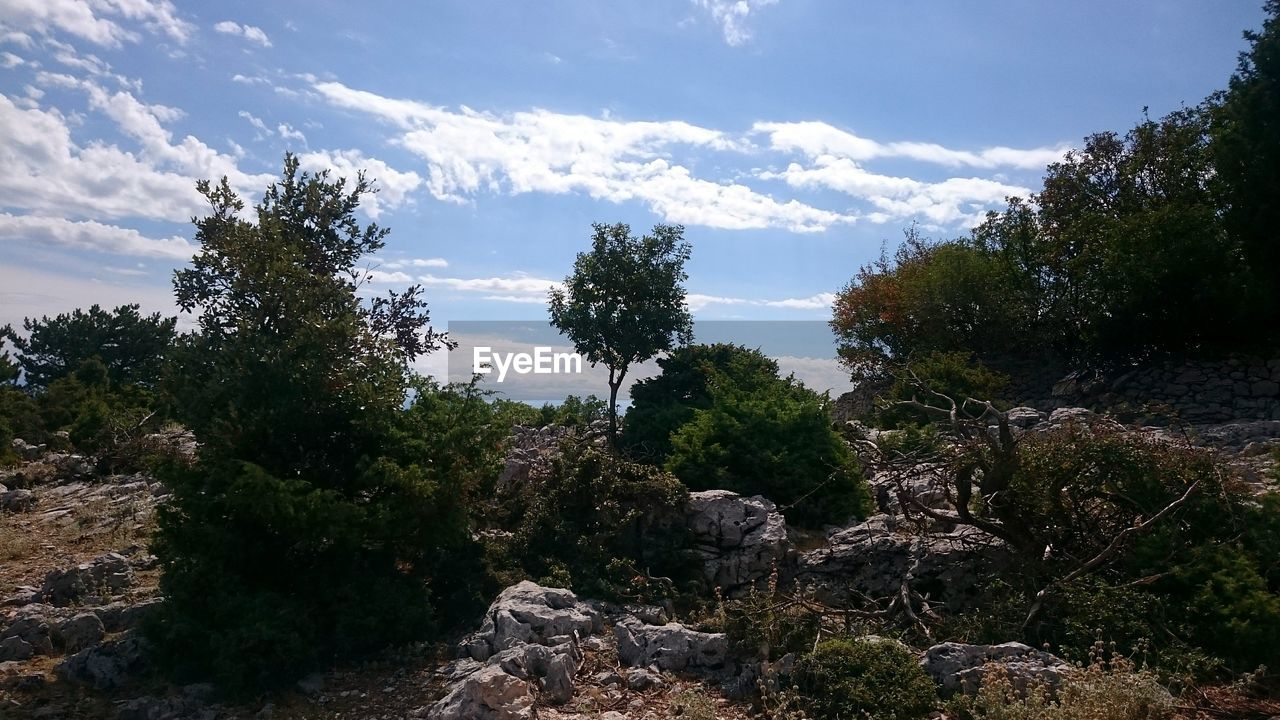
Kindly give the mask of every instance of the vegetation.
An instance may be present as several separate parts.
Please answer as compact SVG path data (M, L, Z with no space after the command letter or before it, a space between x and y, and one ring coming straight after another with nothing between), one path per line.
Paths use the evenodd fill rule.
M286 156L283 174L254 209L255 221L243 220L244 204L225 183L198 185L210 204L210 214L196 221L200 250L189 269L177 271L174 282L180 308L198 315L199 331L180 338L171 385L183 420L203 444L198 462L190 467L171 465L162 473L174 499L162 515L154 549L164 565L162 588L167 600L149 631L168 667L178 673L217 677L228 688L248 689L287 682L332 657L352 657L427 634L438 613L432 580L450 555L468 548L466 473L449 474L434 463L461 448L412 440L437 431L422 426L433 414L426 393L405 411L408 362L442 342L426 325L428 318L416 287L362 304L356 292L364 277L357 262L383 246L386 230L358 224L353 212L370 187L362 176L352 185L299 171L295 157ZM464 455L451 462L470 467Z
M682 347L659 361L663 373L634 385L633 403L621 443L633 457L662 464L693 490L726 489L749 495L761 494L779 503L791 522L806 525L845 521L868 511L868 494L851 452L832 427L824 399L792 378L779 378L777 363L758 351L727 344Z
M495 541L499 575L505 582L527 576L557 587L571 587L585 596L650 601L688 590L695 581L696 563L689 549L685 517L688 501L688 491L674 478L651 466L628 462L594 447L566 442L549 478L535 487L527 488L519 501L512 504L517 510L501 524L514 529L510 537Z
M925 717L933 710L937 700L933 682L922 670L913 652L895 641L876 638L836 638L821 642L812 651L798 659L794 680L802 695L807 698L811 717L821 720L850 720L867 716L889 720L917 720Z
M632 365L691 341L692 319L685 300L685 264L691 251L680 226L656 225L650 235L636 238L625 223L612 225L595 224L591 251L578 254L572 274L566 278L564 289L553 289L550 294L551 324L565 334L592 365L603 363L608 370L610 436L617 438L617 392Z

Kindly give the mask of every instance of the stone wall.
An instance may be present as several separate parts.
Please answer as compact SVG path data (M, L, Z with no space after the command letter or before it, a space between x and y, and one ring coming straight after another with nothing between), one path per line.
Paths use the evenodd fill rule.
M1267 359L1247 356L1235 356L1216 360L1194 359L1169 360L1148 366L1110 374L1067 374L1048 366L1015 370L1011 374L1016 378L1011 396L1019 403L1046 410L1064 407L1079 406L1112 413L1128 420L1158 422L1177 420L1194 424L1220 423L1236 420L1280 420L1280 357Z

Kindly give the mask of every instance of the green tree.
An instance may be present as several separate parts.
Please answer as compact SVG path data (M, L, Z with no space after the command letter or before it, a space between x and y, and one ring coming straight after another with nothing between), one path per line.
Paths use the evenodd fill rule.
M577 255L573 273L565 279L565 288L550 291L550 323L566 335L593 366L601 362L608 368L610 436L617 438L617 393L631 365L691 341L692 319L685 300L685 266L691 247L684 241L682 226L656 225L651 235L635 238L628 225L620 223L615 225L593 224L592 250Z
M174 287L181 310L198 314L199 331L181 338L171 379L181 418L203 443L193 466L170 465L161 472L174 497L162 514L155 549L163 564L164 609L149 629L169 667L179 674L211 675L236 690L289 681L322 662L421 637L430 631L446 561L471 547L465 510L469 494L462 466L437 467L437 444L410 440L436 431L426 421L438 414L406 407L409 362L443 340L430 330L419 288L362 302L357 291L366 278L360 260L383 247L386 229L361 225L354 213L372 186L361 174L353 184L299 171L297 158L286 154L282 179L269 187L249 218L227 182L197 184L210 204L210 214L195 221L200 249L190 267L175 273Z
M96 357L104 364L112 384L132 383L150 387L158 382L165 359L174 341L176 318L164 318L158 313L142 315L138 304L122 305L109 312L95 304L86 312L79 309L50 318L46 316L39 319L27 318L23 321L24 336L9 326L0 329L0 339L8 339L17 351L17 361L24 373L24 382L35 389L44 389L57 379L71 375L85 360Z
M1231 290L1246 298L1241 307L1254 327L1275 327L1280 324L1280 206L1276 199L1280 197L1280 131L1276 119L1280 114L1280 0L1268 0L1265 5L1266 18L1260 31L1245 32L1250 48L1241 54L1237 70L1231 79L1227 90L1211 99L1214 168L1224 191L1223 202L1227 227L1240 244L1241 254L1248 267L1247 277Z

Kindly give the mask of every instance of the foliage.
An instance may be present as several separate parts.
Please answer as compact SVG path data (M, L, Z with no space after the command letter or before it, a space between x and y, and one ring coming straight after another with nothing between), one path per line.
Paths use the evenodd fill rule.
M1280 278L1274 270L1280 266L1280 209L1274 199L1280 196L1280 133L1276 130L1275 118L1280 116L1280 1L1267 0L1264 7L1266 15L1261 31L1245 32L1250 49L1240 56L1238 67L1225 91L1210 100L1213 167L1222 189L1226 228L1239 246L1248 274L1233 290L1240 294L1244 320L1256 327L1275 327L1280 324Z
M896 404L917 397L928 402L934 398L921 392L921 386L954 398L972 398L986 400L995 400L1001 397L1009 382L1008 376L989 369L968 352L934 352L907 361L895 381L882 398L882 404L874 413L875 425L887 429L897 429L908 425L925 426L937 418L918 410Z
M683 282L688 278L683 266L692 252L680 226L656 225L651 234L638 238L632 235L629 226L621 223L613 225L593 224L592 250L577 255L573 273L566 278L564 289L553 289L550 294L551 324L565 334L592 365L602 363L609 369L609 412L611 437L617 437L617 392L630 366L690 341L693 322L686 303Z
M932 352L973 351L984 361L1059 359L1078 364L1118 367L1174 352L1219 352L1274 341L1255 332L1280 317L1275 197L1278 191L1280 139L1272 119L1280 105L1280 4L1271 0L1263 31L1247 34L1251 45L1227 91L1196 107L1180 109L1158 119L1144 118L1126 133L1099 132L1047 168L1043 189L1026 200L1014 198L965 237L943 242L924 241L913 228L897 253L862 268L835 299L832 322L842 358L855 374L875 376L891 366Z
M1152 670L1138 667L1121 656L1108 661L1102 659L1102 652L1095 647L1092 660L1076 674L1065 679L1055 699L1043 683L1032 682L1028 688L1017 687L1003 666L995 665L987 668L981 688L975 697L958 699L953 705L952 712L967 720L1162 720L1175 716L1173 699Z
M159 381L164 361L175 336L176 318L164 318L158 313L142 315L138 304L122 305L109 312L95 304L86 312L79 309L50 318L46 316L39 319L27 318L23 321L24 336L9 326L0 329L0 339L6 339L15 347L25 383L33 389L42 390L57 380L73 373L86 360L97 358L106 369L108 379L113 385L136 384L151 388Z
M515 567L519 574L573 589L584 596L644 600L671 596L676 591L687 590L696 575L696 562L690 551L685 520L688 492L679 481L658 469L612 457L598 449L569 442L564 445L549 477L535 487L525 488L525 496L515 503L516 513L505 525L514 528L513 535L498 547L499 563Z
M198 314L199 332L181 338L170 383L183 420L203 444L195 466L168 465L160 474L174 496L162 514L154 549L164 569L161 585L167 603L148 629L166 666L179 675L211 675L232 689L245 690L289 681L320 663L423 637L430 630L441 584L432 580L456 569L446 563L471 549L465 510L473 474L484 471L483 458L454 453L469 442L426 426L468 400L442 400L426 386L406 411L407 363L442 340L426 328L427 316L417 288L362 303L356 291L366 276L357 263L383 246L386 230L361 226L353 213L371 185L361 176L352 185L299 171L297 158L286 155L282 179L268 188L251 221L244 219L244 204L227 185L197 184L211 205L210 215L195 221L200 249L190 268L177 271L174 283L179 307Z
M926 717L935 707L936 697L933 682L924 672L914 654L904 646L894 641L875 638L834 638L819 643L814 650L797 661L794 678L801 694L808 698L811 716L820 720L852 720L866 716L891 720L915 720Z
M709 409L713 403L712 390L716 387L732 387L744 392L755 392L780 383L778 364L759 351L732 344L719 343L691 345L677 349L657 361L662 373L635 383L630 390L632 404L627 413L620 445L634 458L658 464L664 464L672 451L671 436L694 417L695 411Z
M790 602L779 586L776 567L765 590L752 586L742 598L721 601L717 612L719 629L726 634L731 654L738 657L767 662L780 659L787 654L806 651L812 648L822 629L821 616L811 611L804 603ZM802 593L801 588L796 588L796 593Z
M791 522L804 526L846 522L852 517L865 515L870 506L869 494L852 452L832 426L823 398L791 378L776 378L763 387L739 389L728 382L715 382L711 388L711 406L693 411L692 418L671 435L672 452L665 465L693 490L726 489L746 495L761 494L777 503Z

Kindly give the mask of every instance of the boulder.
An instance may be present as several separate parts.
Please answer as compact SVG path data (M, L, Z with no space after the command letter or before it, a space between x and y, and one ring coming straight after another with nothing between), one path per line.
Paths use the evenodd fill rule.
M84 649L67 658L54 669L66 681L90 686L98 690L107 690L120 687L131 681L146 665L146 643L138 636L132 633L120 639L109 641Z
M93 609L105 628L109 632L119 632L129 630L138 626L144 617L153 612L163 603L163 598L154 598L135 603L129 603L118 601Z
M25 461L33 461L39 459L44 453L46 449L46 445L33 445L20 438L14 438L11 443L11 447L14 453L20 458Z
M18 489L0 493L0 510L15 513L27 512L33 509L37 503L36 495L32 491L24 489Z
M0 641L0 662L15 661L22 661L31 658L35 653L34 648L28 643L21 638L16 636L11 636Z
M74 653L97 644L102 641L105 634L104 624L95 613L83 613L60 623L56 629L56 634L65 653Z
M856 596L883 598L898 593L906 573L912 572L912 589L955 610L964 610L978 594L977 579L988 575L1010 557L1003 542L975 528L963 527L917 535L898 517L882 514L831 535L827 546L801 554L797 561L796 579L815 588L819 599L837 604L846 602Z
M30 646L35 654L53 655L53 627L57 620L56 616L51 618L47 606L37 605L29 605L22 608L8 625L0 633L0 641L15 637Z
M431 720L531 720L536 717L534 706L535 698L529 683L505 672L502 668L496 665L489 665L473 673L451 687L445 696L428 710L427 717Z
M1045 414L1032 407L1021 406L1010 409L1006 414L1009 424L1014 427L1025 429L1035 426L1041 422L1046 418Z
M462 642L462 653L478 661L486 660L495 653L522 643L556 644L552 638L581 638L601 631L603 627L602 617L597 610L577 600L576 596L569 590L542 587L526 580L504 590L487 611L481 629Z
M90 594L117 594L134 584L134 575L127 558L117 553L107 553L87 563L82 563L74 568L52 571L46 577L39 594L49 603L61 606L68 605Z
M944 698L958 693L973 694L978 691L984 674L991 665L1001 665L1016 689L1024 692L1032 682L1043 683L1052 691L1059 687L1063 679L1075 670L1072 666L1056 656L1021 643L1011 642L995 645L973 645L950 642L932 646L925 651L920 666L933 678Z
M670 623L659 626L647 625L634 618L621 618L614 627L620 662L630 667L655 667L661 671L686 672L709 676L719 676L734 671L728 653L728 642L724 633L707 633L693 630L677 623Z
M707 581L730 596L738 595L768 576L785 558L790 548L785 520L772 502L760 496L744 497L724 489L690 493L688 522L696 549L703 562L703 574Z

